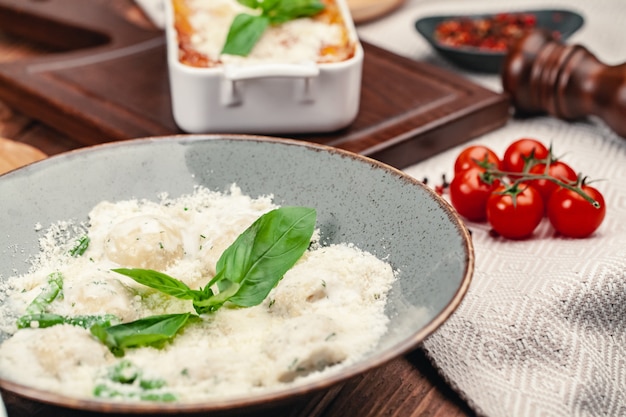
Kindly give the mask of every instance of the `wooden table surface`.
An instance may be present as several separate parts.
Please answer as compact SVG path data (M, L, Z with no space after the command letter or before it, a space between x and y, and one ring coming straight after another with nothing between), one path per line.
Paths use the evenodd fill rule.
M337 387L281 409L258 415L305 417L321 416L328 417L351 416L367 417L382 416L447 416L451 417L474 416L473 412L441 378L421 349L416 350L366 374L356 377ZM16 165L40 158L39 150L49 156L84 146L73 139L21 114L0 101L0 137L11 139L10 146L3 146L0 140L0 159ZM15 396L7 392L3 393L9 417L56 416L82 416L87 414L31 402ZM0 33L0 62L16 60L51 52L44 47L4 34ZM119 4L118 10L129 20L139 25L146 24L145 17L132 3L124 0L109 0Z

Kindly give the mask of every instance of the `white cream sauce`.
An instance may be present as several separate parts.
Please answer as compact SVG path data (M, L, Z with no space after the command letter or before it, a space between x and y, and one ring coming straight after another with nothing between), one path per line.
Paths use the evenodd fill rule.
M148 380L164 380L166 385L152 392L169 394L184 402L241 396L310 381L358 361L372 349L385 332L388 320L384 312L387 294L396 276L389 264L349 244L322 246L315 242L264 301L258 306L247 308L223 308L185 327L182 332L162 349L147 347L127 350L124 358L117 358L85 328L64 325L42 328L16 329L15 321L46 284L50 272L58 271L64 275L63 297L50 304L51 312L67 316L105 314L116 314L124 323L157 314L194 312L191 302L161 294L111 270L118 267L138 267L158 270L183 281L192 288L204 286L215 273L215 265L222 252L259 216L276 207L271 197L249 198L233 185L229 193L218 193L199 187L193 194L174 199L162 196L160 202L140 201L100 202L90 213L88 226L60 222L49 229L41 239L41 253L28 274L11 277L2 283L4 300L0 308L0 329L13 335L0 346L0 377L23 384L73 397L92 398L97 385L110 383L106 375L111 367L123 360L128 361ZM75 243L75 235L87 231L92 242L81 257L68 256L68 251ZM114 388L132 395L142 391L136 384Z

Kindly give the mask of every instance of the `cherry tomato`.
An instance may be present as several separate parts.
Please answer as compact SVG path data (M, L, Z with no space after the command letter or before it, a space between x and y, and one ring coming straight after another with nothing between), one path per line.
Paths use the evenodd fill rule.
M544 213L544 205L540 192L528 184L520 184L516 190L512 191L515 196L515 203L512 195L507 193L500 194L507 191L507 187L503 186L498 187L488 200L486 209L487 219L493 230L505 238L516 239L520 239L530 236L542 220Z
M570 237L581 238L589 236L600 226L606 215L606 208L603 196L598 190L593 187L586 185L582 185L581 188L586 194L600 204L600 207L596 208L588 201L574 191L565 188L561 188L555 191L549 199L547 211L548 218L555 229L563 235Z
M477 162L489 164L498 169L502 169L502 162L496 153L488 147L480 145L471 145L462 150L460 154L458 155L454 165L454 172L456 173L470 168L479 166Z
M538 159L546 159L550 153L547 147L537 140L530 138L521 138L511 143L506 149L502 159L503 166L505 171L514 172L524 172L525 162L531 155Z
M494 180L493 184L489 184L480 179L484 171L478 167L474 167L457 173L451 182L449 188L450 201L459 214L472 221L484 221L486 218L486 203L493 190L499 185L499 180Z
M575 183L577 176L576 172L568 165L560 161L552 162L546 169L546 164L537 164L530 168L529 172L535 174L543 174L548 175L561 181L567 183ZM529 183L531 185L540 192L547 209L547 204L551 195L556 189L561 188L555 182L547 179L530 180Z

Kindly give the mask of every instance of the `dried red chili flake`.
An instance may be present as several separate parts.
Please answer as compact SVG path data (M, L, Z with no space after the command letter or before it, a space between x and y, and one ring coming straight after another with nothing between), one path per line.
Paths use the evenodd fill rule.
M489 17L472 19L464 17L442 21L435 29L435 39L442 45L453 47L471 47L493 51L505 51L512 41L519 38L528 31L536 27L537 21L535 14L525 13L501 13Z

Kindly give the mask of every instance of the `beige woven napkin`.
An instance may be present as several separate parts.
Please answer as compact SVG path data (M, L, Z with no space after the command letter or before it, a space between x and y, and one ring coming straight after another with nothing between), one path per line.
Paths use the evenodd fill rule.
M594 184L605 196L607 208L606 220L591 238L583 239L557 237L546 219L531 238L520 242L491 237L487 224L467 223L472 232L476 255L475 274L469 291L458 310L443 326L424 342L423 347L444 376L480 415L497 417L514 416L626 416L626 139L619 138L601 126L568 123L546 118L522 122L514 122L503 129L473 141L490 146L501 155L508 143L522 136L534 137L553 144L554 149L577 170L603 181ZM404 170L417 178L428 177L433 184L444 173L451 175L453 161L460 147Z

